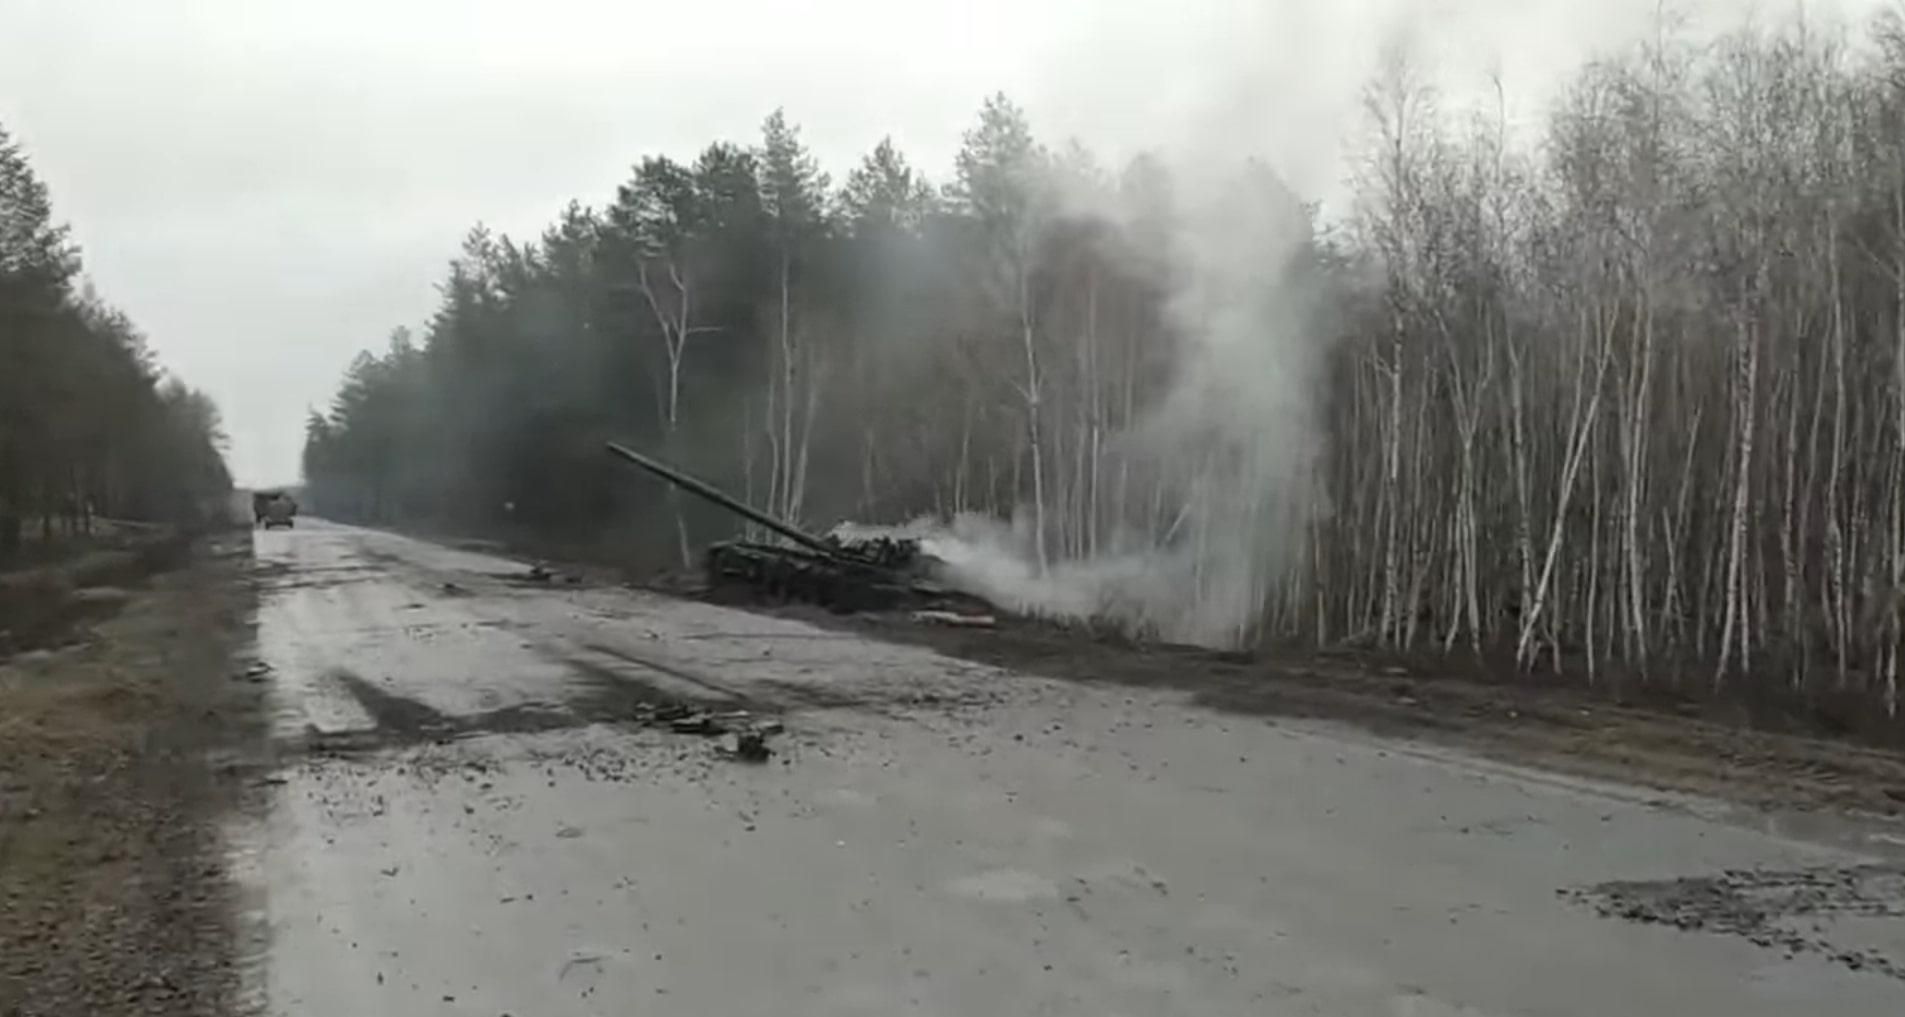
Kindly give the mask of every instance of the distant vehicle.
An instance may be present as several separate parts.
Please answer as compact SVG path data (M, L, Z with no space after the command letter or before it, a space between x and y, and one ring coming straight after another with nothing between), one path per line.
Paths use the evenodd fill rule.
M296 502L283 492L258 492L253 494L253 504L255 524L267 529L278 527L293 528L297 507Z

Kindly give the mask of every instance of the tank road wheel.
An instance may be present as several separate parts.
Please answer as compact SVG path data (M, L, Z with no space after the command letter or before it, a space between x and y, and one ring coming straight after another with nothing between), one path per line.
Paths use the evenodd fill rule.
M850 579L836 574L827 577L827 593L825 605L830 612L843 615L853 613L858 609L856 584Z
M813 591L814 603L834 611L839 594L835 577L829 572L820 572L814 576Z
M796 573L794 586L792 592L794 599L803 603L818 603L821 598L819 579L812 568L803 568Z
M757 587L758 563L744 554L730 553L729 566L725 570L730 591L736 603L742 602L754 596Z

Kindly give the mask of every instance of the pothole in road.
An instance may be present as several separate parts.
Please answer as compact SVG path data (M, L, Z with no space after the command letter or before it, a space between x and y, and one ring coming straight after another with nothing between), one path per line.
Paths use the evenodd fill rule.
M1905 981L1905 959L1881 950L1852 947L1833 941L1829 927L1835 922L1860 919L1905 920L1905 865L1876 864L1786 871L1729 870L1713 876L1647 881L1619 881L1562 891L1563 896L1595 908L1604 917L1742 937L1759 946L1782 950L1789 956L1816 954L1850 969L1875 971Z

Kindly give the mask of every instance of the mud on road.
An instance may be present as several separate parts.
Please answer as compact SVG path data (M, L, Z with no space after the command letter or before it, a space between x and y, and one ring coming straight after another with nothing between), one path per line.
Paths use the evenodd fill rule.
M254 776L243 762L261 743L261 684L233 671L233 654L249 640L253 609L248 536L241 532L201 547L183 566L131 584L120 610L109 618L83 618L58 647L0 663L0 1015L198 1015L230 1012L237 990L233 919L236 909L216 825L245 792Z
M1519 684L1474 679L1457 663L1407 665L1354 651L1236 654L1185 647L1138 645L1031 621L1004 619L996 629L970 629L916 624L902 616L840 617L805 608L783 608L773 613L932 649L948 655L1025 674L1105 686L1179 691L1200 706L1235 714L1316 718L1346 722L1378 734L1433 742L1501 760L1597 779L1709 796L1758 809L1850 812L1905 818L1905 753L1860 745L1841 739L1759 730L1691 704L1619 705L1603 696L1534 676Z

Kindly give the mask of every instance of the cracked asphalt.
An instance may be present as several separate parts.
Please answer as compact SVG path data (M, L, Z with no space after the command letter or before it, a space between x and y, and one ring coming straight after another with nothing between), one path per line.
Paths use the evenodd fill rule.
M1326 723L1213 712L1179 692L1084 685L1021 675L799 622L617 588L521 581L521 564L384 533L301 519L297 529L254 534L262 590L256 649L274 731L260 803L231 824L232 866L245 891L248 993L259 1010L278 1015L943 1015L1372 1014L1398 1015L1897 1014L1905 1011L1905 923L1885 844L1779 838L1710 803L1547 775ZM667 703L780 721L766 764L728 759L722 739L676 733L651 719Z

